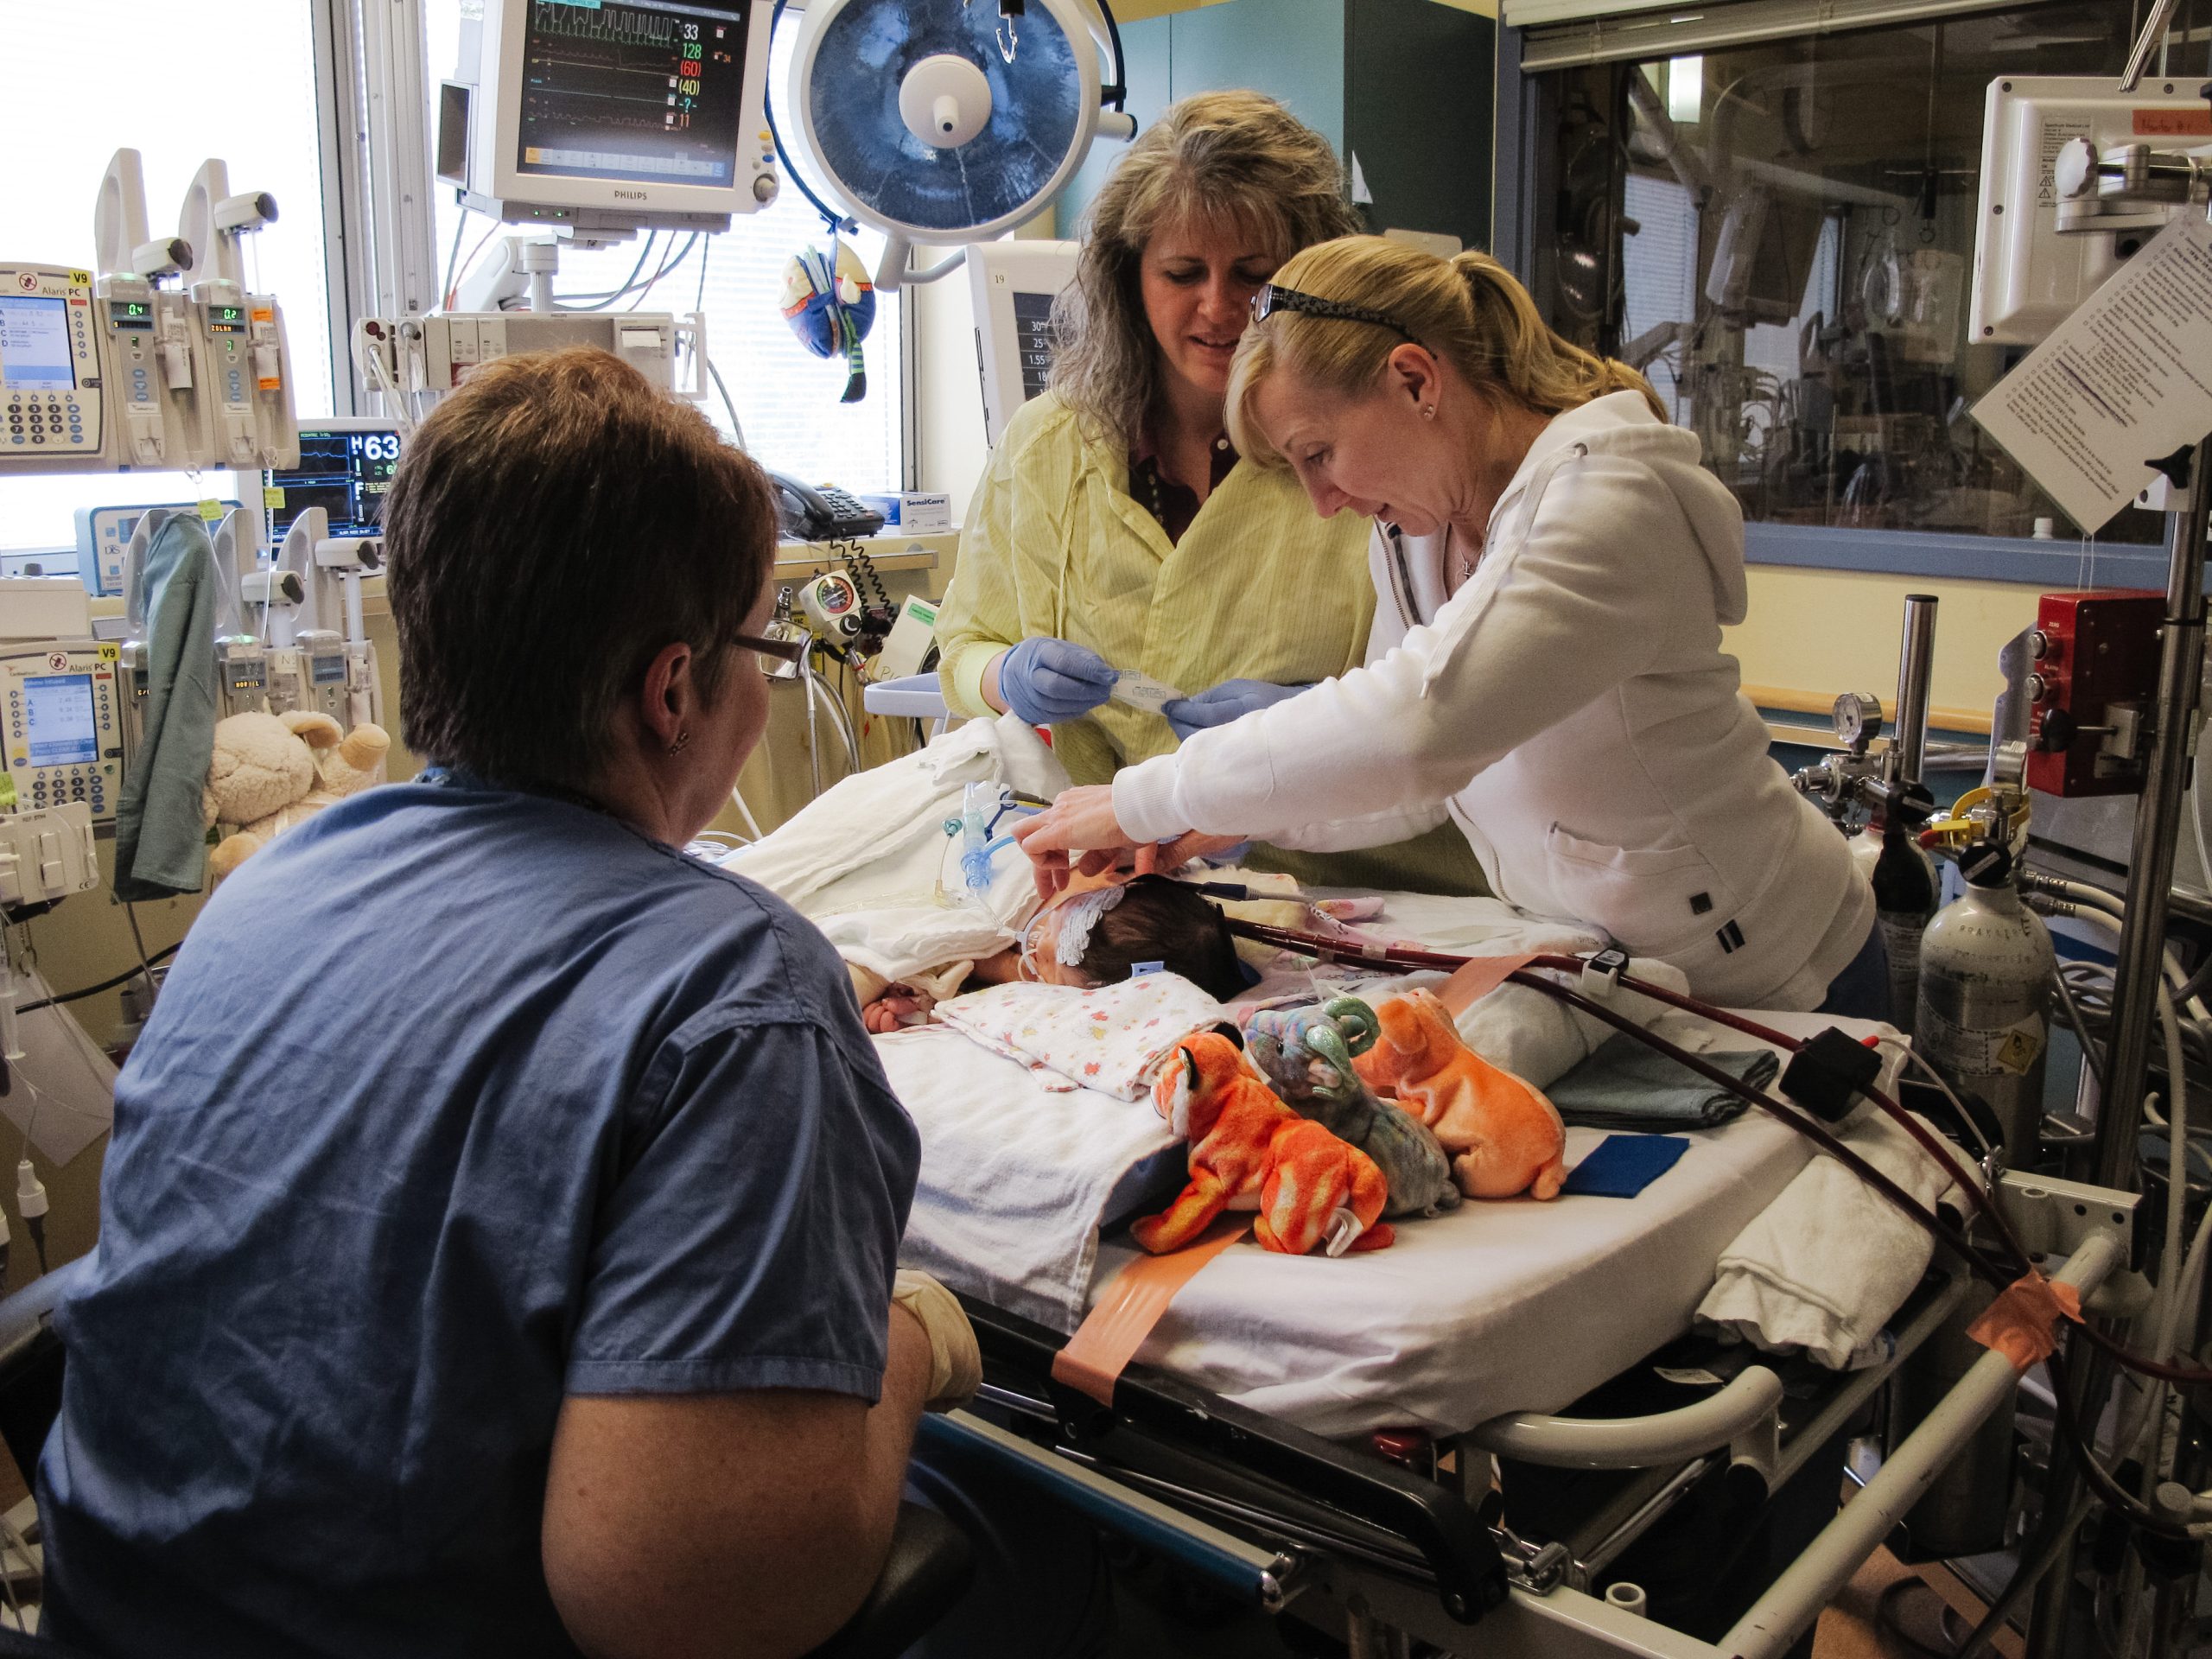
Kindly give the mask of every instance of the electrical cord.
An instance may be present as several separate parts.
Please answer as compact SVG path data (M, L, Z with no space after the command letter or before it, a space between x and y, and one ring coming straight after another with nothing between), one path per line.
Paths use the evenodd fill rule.
M710 356L703 359L706 369L721 398L729 420L734 442L741 450L749 451L741 423L739 418L730 395L716 365Z
M1098 9L1103 17L1109 32L1115 60L1115 85L1102 89L1102 96L1117 111L1124 111L1128 88L1125 54L1121 33L1109 0L1097 0Z
M450 245L444 277L441 284L442 305L449 308L461 240L472 210L462 205L456 223L454 234Z
M643 290L626 309L635 310L640 308L655 286L678 269L691 255L694 251L702 249L707 240L705 232L693 232L682 249L647 281Z
M2106 1088L2105 1057L2100 1040L2092 1035L2063 968L2054 970L2053 983L2065 1012L2067 1024L2075 1035L2101 1096Z
M494 221L472 248L467 257L457 268L449 267L449 279L443 291L442 301L444 308L452 309L457 297L457 277L472 267L479 255L502 227L499 222ZM464 209L464 217L469 210ZM459 233L457 229L456 244Z
M1878 1037L1875 1039L1879 1047L1896 1050L1904 1060L1914 1065L1944 1095L1961 1123L1980 1147L1986 1160L1997 1158L1999 1150L1991 1142L1977 1118L1967 1108L1941 1074L1922 1056L1911 1048L1909 1039L1899 1037Z
M98 983L78 990L60 994L21 1005L17 1010L18 1015L79 1001L124 985L150 971L151 966L166 961L181 949L181 942L143 957L142 964Z
M594 312L608 308L614 300L636 290L639 277L652 257L661 232L653 231L648 232L637 260L624 283L613 290L584 292L556 298L560 309L570 311ZM573 301L593 301L597 302L588 305L569 303Z
M836 212L810 187L793 162L780 131L774 111L772 86L763 85L763 113L773 148L786 175L805 200L821 214L832 235L858 232L858 222ZM770 35L772 56L773 35L783 16L790 0L777 0L771 13Z

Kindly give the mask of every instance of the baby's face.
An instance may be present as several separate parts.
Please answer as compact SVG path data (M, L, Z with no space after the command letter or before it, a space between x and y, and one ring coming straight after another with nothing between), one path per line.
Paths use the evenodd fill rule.
M1039 913L1031 925L1029 959L1033 972L1039 982L1056 985L1090 988L1093 982L1079 966L1062 964L1057 957L1058 944L1065 913L1063 906L1056 905Z

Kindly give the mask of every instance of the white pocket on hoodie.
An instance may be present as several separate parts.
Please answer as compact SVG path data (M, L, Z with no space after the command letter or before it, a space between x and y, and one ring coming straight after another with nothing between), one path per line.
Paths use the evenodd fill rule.
M1547 864L1555 896L1570 915L1603 928L1618 944L1632 953L1672 957L1700 940L1710 942L1715 931L1730 923L1738 906L1733 890L1696 847L1624 848L1581 838L1554 822L1546 839Z

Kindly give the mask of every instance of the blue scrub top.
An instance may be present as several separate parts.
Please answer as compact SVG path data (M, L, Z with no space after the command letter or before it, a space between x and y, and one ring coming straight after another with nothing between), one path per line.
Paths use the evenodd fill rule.
M917 1170L918 1142L866 1038L842 965L817 932L779 899L582 806L438 773L342 801L253 856L203 910L118 1084L93 1278L58 1316L68 1357L63 1413L40 1466L53 1635L111 1654L570 1655L538 1556L547 1458L563 1395L812 1389L876 1398L887 1354L888 1291Z

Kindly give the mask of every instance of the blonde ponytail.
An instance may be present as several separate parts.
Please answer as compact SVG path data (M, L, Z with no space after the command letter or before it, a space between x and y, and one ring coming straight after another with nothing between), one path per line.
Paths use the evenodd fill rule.
M1637 391L1662 422L1669 415L1645 378L1624 363L1596 355L1562 339L1543 320L1528 290L1488 254L1465 251L1449 260L1387 238L1346 237L1305 250L1287 262L1274 277L1278 284L1388 315L1482 392L1505 397L1541 414L1559 414L1618 391ZM1280 310L1246 331L1232 366L1228 404L1228 430L1240 454L1268 465L1281 460L1249 416L1249 401L1259 382L1277 366L1293 365L1303 382L1323 391L1357 396L1375 387L1401 337L1371 324Z
M1522 402L1545 413L1559 413L1618 391L1639 392L1660 421L1670 417L1645 377L1624 363L1592 353L1561 338L1545 323L1528 290L1495 259L1482 252L1467 250L1449 262L1465 286L1478 334L1500 343L1495 373Z

